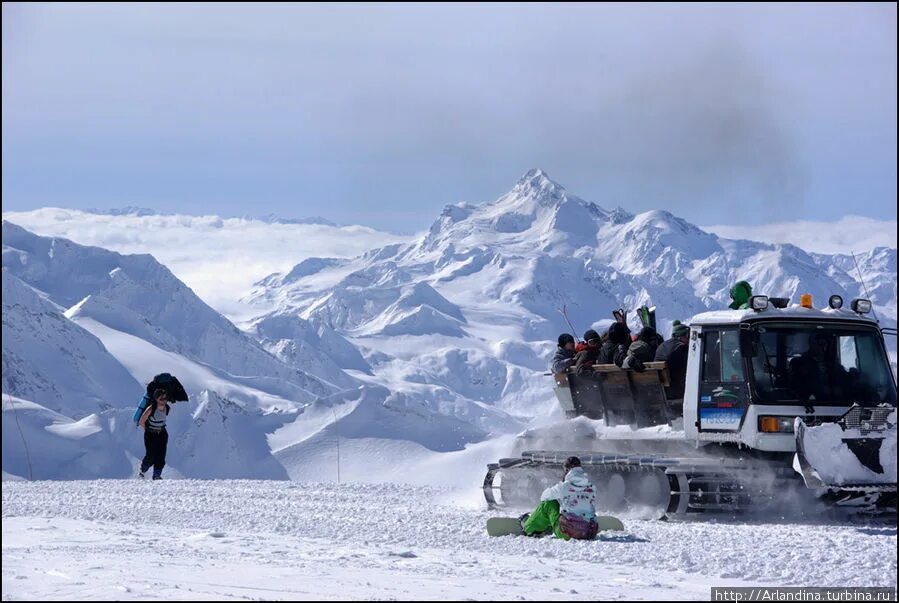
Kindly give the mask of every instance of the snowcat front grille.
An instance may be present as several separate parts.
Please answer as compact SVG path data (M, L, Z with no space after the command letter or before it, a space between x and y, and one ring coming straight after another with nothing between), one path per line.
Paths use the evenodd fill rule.
M838 422L844 429L858 430L863 435L868 435L874 432L884 432L894 425L888 421L890 416L896 412L896 408L887 406L871 408L867 408L856 406L848 411Z

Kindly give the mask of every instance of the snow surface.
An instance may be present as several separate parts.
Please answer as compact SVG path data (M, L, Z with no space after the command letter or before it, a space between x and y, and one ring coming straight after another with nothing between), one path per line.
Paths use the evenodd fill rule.
M625 532L606 533L593 542L565 542L552 538L488 537L483 526L492 513L469 503L469 492L389 484L378 485L216 480L175 480L158 482L101 480L78 482L4 482L2 511L3 599L197 599L208 598L323 599L338 598L595 600L617 598L662 600L707 598L710 586L741 585L890 586L896 584L896 525L876 522L810 525L781 522L658 522L625 518Z

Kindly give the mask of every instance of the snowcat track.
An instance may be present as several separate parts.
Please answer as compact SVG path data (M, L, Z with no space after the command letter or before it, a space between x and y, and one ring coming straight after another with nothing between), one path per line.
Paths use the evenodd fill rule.
M560 471L565 459L570 456L579 456L585 469L596 468L624 475L637 473L662 472L667 480L668 488L668 499L664 507L665 515L714 512L731 513L745 512L755 506L755 498L763 492L755 492L744 484L764 472L770 477L775 470L770 467L756 467L737 460L666 457L660 456L589 453L571 451L562 452L544 451L524 452L520 458L501 459L499 463L490 464L483 484L486 501L491 508L508 504L504 496L502 502L497 499L495 490L514 490L509 486L495 486L496 475L502 475L503 470L524 469ZM789 472L785 469L778 478L787 478Z

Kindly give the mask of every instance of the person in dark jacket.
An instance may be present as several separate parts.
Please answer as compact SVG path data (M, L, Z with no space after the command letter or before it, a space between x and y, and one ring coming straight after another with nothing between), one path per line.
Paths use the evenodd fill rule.
M641 329L637 336L636 340L629 346L626 357L622 363L622 368L629 369L641 372L645 369L644 364L654 360L657 347L658 347L658 333L651 327L648 326Z
M595 330L591 329L584 333L584 339L586 346L583 350L577 353L575 357L575 371L578 375L593 371L593 365L596 364L599 358L601 342L600 337Z
M666 391L666 398L673 404L682 404L684 393L687 369L688 345L690 330L686 325L678 323L673 328L671 338L663 343L656 351L655 360L666 362L669 373L670 384Z
M630 330L625 323L615 322L609 327L606 340L603 344L599 356L599 364L615 364L620 367L626 357L628 349L631 343L630 334Z
M554 373L563 373L574 364L575 358L575 341L573 336L567 333L564 333L558 336L558 345L551 363L551 371Z

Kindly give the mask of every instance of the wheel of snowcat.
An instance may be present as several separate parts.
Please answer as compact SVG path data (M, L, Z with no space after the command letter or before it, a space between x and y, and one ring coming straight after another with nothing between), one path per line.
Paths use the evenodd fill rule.
M666 475L661 470L653 469L630 472L624 475L625 487L625 498L628 507L632 509L640 509L660 516L664 514L668 506L670 498L670 486Z
M517 468L509 468L502 471L500 479L500 487L503 503L511 507L532 507L538 502L545 487L539 473L532 468L521 469Z
M626 505L626 482L623 474L616 471L606 470L593 477L596 490L597 500L596 508L601 510L613 512L623 509Z

